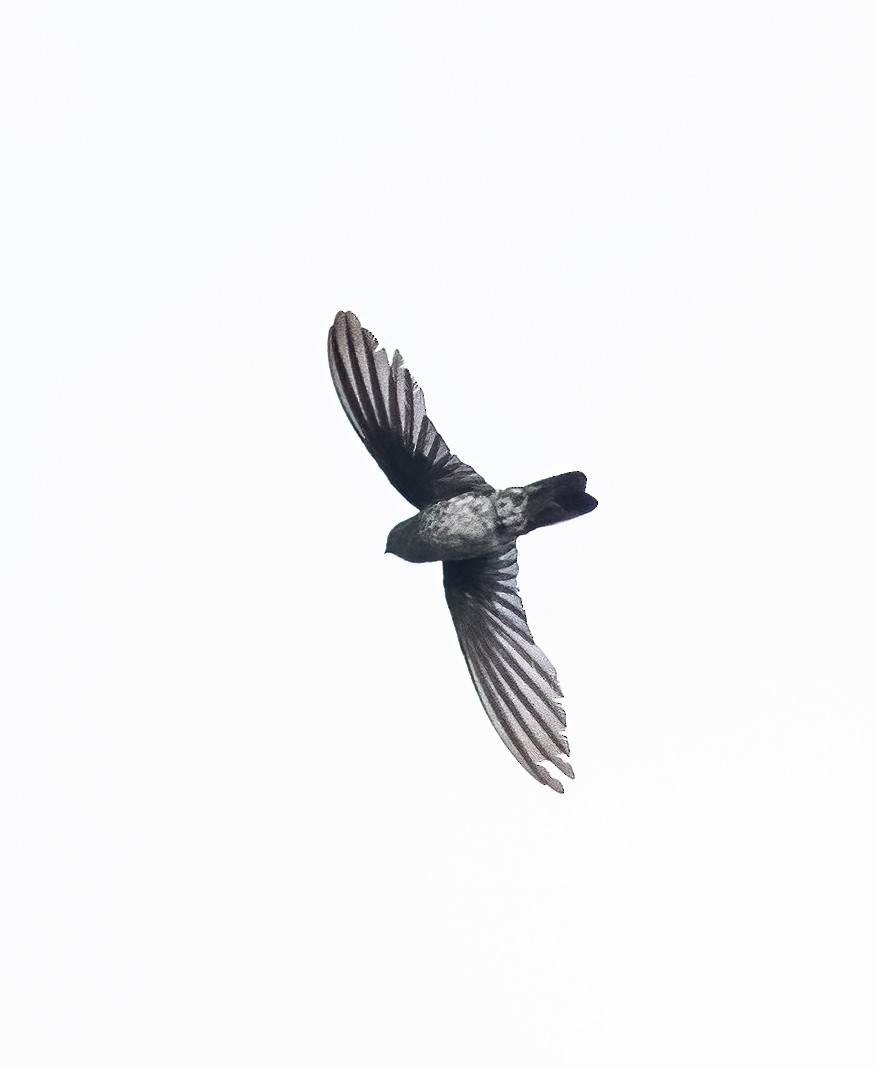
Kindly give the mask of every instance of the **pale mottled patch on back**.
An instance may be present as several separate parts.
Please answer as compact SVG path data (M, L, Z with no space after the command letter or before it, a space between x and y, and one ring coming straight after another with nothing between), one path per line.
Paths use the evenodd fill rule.
M514 536L520 533L525 523L527 494L523 488L511 488L498 492L495 496L495 503L497 518L501 528Z

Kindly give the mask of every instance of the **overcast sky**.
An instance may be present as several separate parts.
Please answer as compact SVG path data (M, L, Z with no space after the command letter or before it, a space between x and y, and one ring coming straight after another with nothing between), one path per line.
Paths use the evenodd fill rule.
M874 1066L875 981L874 392L877 233L873 7L864 3L163 3L5 3L0 20L0 501L0 1058L5 1066L520 1067ZM521 542L519 585L534 635L560 672L576 778L562 797L536 784L510 757L482 711L456 643L437 568L382 555L388 529L410 513L350 429L329 379L325 337L338 309L352 309L389 349L400 348L449 447L499 487L581 468L600 508Z

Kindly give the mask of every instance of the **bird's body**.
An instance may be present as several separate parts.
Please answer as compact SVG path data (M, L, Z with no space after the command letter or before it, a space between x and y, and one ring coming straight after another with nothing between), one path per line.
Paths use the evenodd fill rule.
M523 486L496 491L473 469L452 455L426 414L422 393L405 368L397 350L391 364L373 336L361 327L353 313L338 313L329 336L329 363L338 396L355 430L394 486L420 511L394 527L387 538L387 551L413 563L443 562L445 594L471 678L490 720L512 754L533 777L562 793L564 787L546 770L547 761L572 778L560 690L554 668L532 639L517 589L517 538L531 531L588 513L598 504L586 491L586 477L580 472L570 472Z
M472 491L437 502L423 509L415 516L396 525L388 536L387 551L413 563L461 560L470 559L513 546L517 538L535 528L583 514L593 499L584 492L585 478L581 473L569 473L525 487L514 487L497 491L487 486L483 491ZM571 500L567 505L557 504L558 513L556 519L548 519L545 506L548 501L555 503L561 487L567 487ZM575 489L580 489L581 500L574 500Z
M488 490L469 492L432 504L393 528L388 537L386 550L411 563L419 563L466 559L479 556L511 543L515 539L505 533L499 519L497 504L498 492Z

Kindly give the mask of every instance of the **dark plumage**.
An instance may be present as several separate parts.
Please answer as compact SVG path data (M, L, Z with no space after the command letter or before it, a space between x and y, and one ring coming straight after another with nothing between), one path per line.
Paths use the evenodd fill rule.
M597 501L586 492L586 478L580 471L559 475L524 486L497 491L476 472L452 454L426 414L423 395L396 351L392 361L352 313L339 312L329 335L329 362L334 385L350 422L393 486L420 511L390 530L386 550L412 562L442 561L446 598L473 683L492 724L512 754L533 777L562 793L564 787L545 768L548 761L572 779L561 692L554 668L532 639L517 588L517 538L535 529L582 515L596 508Z

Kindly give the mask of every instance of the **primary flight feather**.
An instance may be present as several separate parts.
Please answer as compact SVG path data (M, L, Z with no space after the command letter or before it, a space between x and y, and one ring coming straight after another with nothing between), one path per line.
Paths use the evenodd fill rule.
M472 681L489 719L511 753L534 778L562 794L563 786L546 768L548 762L573 779L560 691L554 666L534 642L518 592L516 538L533 530L582 515L595 509L597 501L586 492L586 477L580 472L565 473L525 486L497 491L450 450L427 415L423 395L396 351L391 362L372 334L349 312L339 312L329 335L329 364L335 388L352 426L391 483L419 512L390 530L386 550L412 562L443 561L445 595Z

